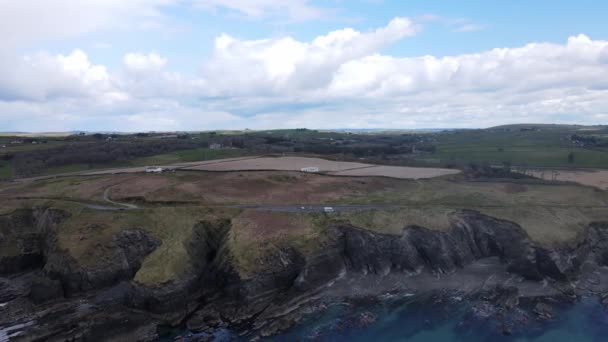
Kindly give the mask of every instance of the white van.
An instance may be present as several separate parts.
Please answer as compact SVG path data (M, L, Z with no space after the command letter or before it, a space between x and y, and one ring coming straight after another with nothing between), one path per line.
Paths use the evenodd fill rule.
M332 207L324 207L324 211L325 213L329 213L334 212L334 208Z
M161 173L163 172L163 168L159 167L147 167L146 169L146 173Z

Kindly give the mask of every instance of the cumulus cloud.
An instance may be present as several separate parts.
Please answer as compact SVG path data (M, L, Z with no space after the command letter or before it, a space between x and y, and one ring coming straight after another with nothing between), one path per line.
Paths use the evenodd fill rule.
M194 129L312 127L320 128L359 127L476 127L518 122L604 123L608 114L608 41L594 40L584 35L572 36L562 43L532 43L519 47L494 49L477 53L441 57L431 56L400 57L384 54L385 46L399 42L407 45L407 37L415 35L419 28L408 18L396 18L383 27L363 32L350 28L334 31L307 41L301 41L289 36L255 40L245 40L226 34L216 37L210 58L204 61L199 74L173 73L168 59L157 53L129 53L124 56L122 69L112 70L92 61L83 51L77 50L65 55L35 54L6 64L0 56L0 114L4 130L12 129L27 130L30 120L20 120L18 113L44 121L60 118L61 127L75 130L94 123L96 128L107 130L189 130Z
M53 56L46 53L40 53L16 59L9 57L0 60L0 70L3 76L0 80L0 99L9 100L33 100L42 101L58 97L81 97L98 96L103 97L105 93L112 93L112 88L110 76L105 66L92 64L86 54L82 51L77 49L67 55L59 55Z
M331 80L333 72L344 63L379 51L385 46L415 34L417 27L408 18L395 18L387 26L368 32L363 33L350 28L334 31L316 38L310 42L301 42L289 37L246 41L224 34L215 39L215 52L213 58L204 65L203 76L212 81L214 88L210 90L217 94L281 93L289 90L316 89L325 85Z

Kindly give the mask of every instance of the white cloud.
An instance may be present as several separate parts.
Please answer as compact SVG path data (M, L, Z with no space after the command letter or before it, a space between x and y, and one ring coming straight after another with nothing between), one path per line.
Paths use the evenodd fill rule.
M124 64L128 71L137 73L146 72L152 72L160 70L165 67L167 63L167 59L162 57L156 53L143 54L139 53L127 53L123 59Z
M204 9L215 11L222 9L236 12L251 18L258 18L271 17L284 18L293 21L300 21L320 18L325 15L326 10L316 6L311 5L309 0L291 0L287 1L283 0L193 0L193 3Z
M211 81L213 94L234 94L279 93L294 89L316 89L325 85L330 80L334 71L345 62L368 55L381 50L384 46L415 34L417 28L409 19L395 18L386 26L370 32L363 33L350 28L331 32L324 36L320 36L309 42L301 42L289 37L248 41L243 41L225 34L216 39L214 57L204 64L203 77Z
M85 53L80 50L75 50L68 55L59 55L53 56L46 53L40 53L18 59L10 58L0 59L0 70L3 76L0 80L0 99L29 100L43 101L56 97L71 97L98 96L102 97L104 93L112 91L110 76L105 66L92 64Z
M65 55L36 54L16 60L0 57L0 130L28 130L40 127L90 128L108 130L184 130L225 128L338 127L475 127L517 122L604 123L608 113L608 41L594 40L584 35L573 36L563 43L531 43L517 48L499 48L472 54L438 57L432 56L402 57L383 54L384 48L415 34L419 28L408 19L396 18L382 28L365 32L350 28L334 31L305 42L288 36L256 40L244 40L226 34L216 37L212 57L204 62L200 74L190 75L171 71L169 61L158 53L129 53L124 56L122 69L112 70L94 62L82 51L77 50Z
M147 21L159 21L163 16L160 10L162 6L174 3L177 0L54 0L50 1L28 0L1 0L0 5L0 35L3 39L3 44L10 46L22 46L43 40L64 38L104 29L121 27L138 28L138 26L145 26Z

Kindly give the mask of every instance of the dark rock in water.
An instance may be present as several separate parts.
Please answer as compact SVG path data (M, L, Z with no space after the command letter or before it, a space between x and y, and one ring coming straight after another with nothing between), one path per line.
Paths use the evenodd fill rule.
M519 291L517 287L511 286L507 287L501 286L496 286L489 289L485 290L481 292L481 297L485 300L492 303L498 307L509 310L517 306L519 302Z
M543 321L552 319L553 315L553 310L552 306L546 303L542 302L538 302L535 306L533 310L539 320L543 320Z
M489 302L485 301L476 304L471 307L471 312L473 316L474 317L478 319L487 319L495 315L498 311L497 307L493 304Z
M221 318L220 313L213 306L209 306L195 312L188 320L186 324L187 328L191 331L196 333L200 332L204 332L211 333L216 329L224 326L224 322Z
M370 312L367 311L362 313L359 316L359 322L360 326L365 327L370 325L376 322L377 318L378 317L374 314Z

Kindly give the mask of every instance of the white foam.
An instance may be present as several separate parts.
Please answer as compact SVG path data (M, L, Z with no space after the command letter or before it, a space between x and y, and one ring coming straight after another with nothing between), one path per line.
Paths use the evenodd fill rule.
M20 335L22 333L22 329L31 326L36 322L32 321L29 321L27 322L22 324L18 324L11 326L3 328L0 328L0 342L6 342L10 340L10 338L13 338Z

